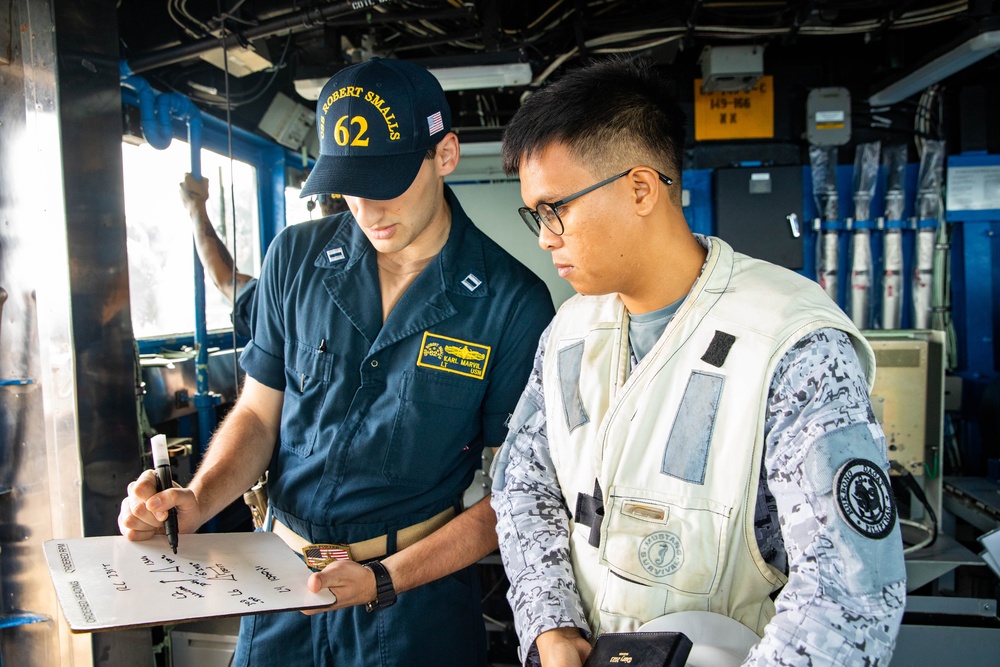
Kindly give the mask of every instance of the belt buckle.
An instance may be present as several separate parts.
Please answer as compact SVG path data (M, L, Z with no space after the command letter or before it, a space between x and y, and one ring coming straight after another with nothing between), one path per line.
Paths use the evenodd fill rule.
M345 544L310 544L302 548L307 566L314 570L319 571L323 570L326 566L335 561L340 560L353 560L351 553L350 546Z

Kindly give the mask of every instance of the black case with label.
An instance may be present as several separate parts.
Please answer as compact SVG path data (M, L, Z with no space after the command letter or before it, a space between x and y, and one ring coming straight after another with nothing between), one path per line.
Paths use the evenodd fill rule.
M630 632L628 633L607 633L599 636L584 666L591 667L625 666L630 667L684 667L693 644L684 634L675 632Z

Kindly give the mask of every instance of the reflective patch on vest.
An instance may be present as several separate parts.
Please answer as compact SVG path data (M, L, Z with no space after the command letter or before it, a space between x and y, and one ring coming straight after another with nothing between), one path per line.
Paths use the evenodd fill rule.
M889 480L881 468L871 461L859 458L855 458L846 462L837 472L834 478L834 491L839 514L857 532L869 538L882 539L892 531L895 525L897 512Z
M681 542L677 535L669 531L658 531L645 537L640 544L638 552L639 561L643 568L653 577L660 578L673 574L680 568L683 562L684 555Z
M580 341L558 351L558 372L564 412L569 433L590 421L583 405L579 387L582 359L584 351L584 342Z
M491 351L491 347L435 334L425 331L416 365L421 367L453 373L482 380L484 378Z
M721 368L725 361L732 346L736 339L734 335L717 330L708 348L705 353L701 358L705 362L718 368Z
M719 407L724 380L722 376L695 371L691 375L681 401L664 450L661 473L699 485L704 483L710 446Z

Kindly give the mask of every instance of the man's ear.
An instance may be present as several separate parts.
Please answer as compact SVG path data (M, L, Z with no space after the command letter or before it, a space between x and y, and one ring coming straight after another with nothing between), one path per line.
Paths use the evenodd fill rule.
M453 132L449 132L436 146L435 159L437 162L439 176L445 176L451 173L456 169L460 156L460 147L457 135Z
M632 194L636 214L642 216L650 215L662 197L667 196L663 190L664 184L660 181L658 173L649 167L640 166L632 170L629 177L632 188Z

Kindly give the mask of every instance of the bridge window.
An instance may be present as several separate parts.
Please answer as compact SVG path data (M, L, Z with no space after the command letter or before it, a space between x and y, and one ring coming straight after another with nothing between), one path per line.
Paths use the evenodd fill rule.
M286 227L292 225L311 220L319 219L322 215L319 205L315 203L315 197L300 198L301 187L297 187L287 186L285 192ZM311 211L309 209L309 202L314 204Z
M190 149L186 142L175 139L167 150L158 151L145 144L138 146L123 142L123 157L131 310L134 333L137 338L161 338L192 333L195 325L194 292L194 251L191 220L180 199L179 184L190 167ZM202 175L210 179L209 216L226 247L232 252L234 232L236 237L236 263L240 272L256 276L259 272L261 257L259 235L258 191L256 170L249 163L234 161L232 170L235 187L230 182L229 158L203 148L201 153ZM231 305L206 275L206 322L209 330L231 328ZM232 208L235 200L235 225Z

